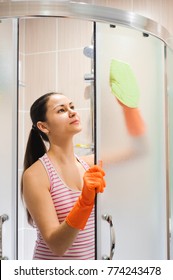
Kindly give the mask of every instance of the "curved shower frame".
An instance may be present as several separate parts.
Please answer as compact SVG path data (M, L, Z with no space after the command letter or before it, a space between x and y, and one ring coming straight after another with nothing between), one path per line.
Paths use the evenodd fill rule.
M169 32L165 28L154 21L143 16L134 13L112 8L101 6L94 5L72 1L62 1L58 2L54 1L19 1L15 2L12 1L8 2L0 2L0 19L15 18L43 17L57 17L72 18L86 20L94 22L100 22L120 25L126 27L132 28L145 33L150 34L156 37L161 40L171 49L173 49L172 42L172 38ZM168 208L167 211L168 219L167 230L169 236L169 192L168 192L167 203ZM169 191L169 186L166 187ZM165 93L167 90L165 86ZM167 183L169 180L167 177ZM169 244L167 244L167 245L169 249ZM166 133L168 136L168 131Z
M92 21L109 23L113 23L130 27L152 35L157 37L162 40L168 45L170 44L171 35L164 27L152 20L143 16L130 12L125 11L118 9L101 6L93 5L80 2L79 4L74 1L62 1L58 2L52 1L18 1L16 2L0 2L0 18L8 18L39 17L43 16L46 17L61 17L74 18Z

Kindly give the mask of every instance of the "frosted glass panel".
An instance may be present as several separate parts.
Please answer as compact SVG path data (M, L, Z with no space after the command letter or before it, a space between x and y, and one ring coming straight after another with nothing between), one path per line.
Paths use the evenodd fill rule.
M114 259L167 259L166 199L166 168L165 137L164 64L164 43L151 35L149 36L138 31L118 26L111 27L107 24L98 23L96 29L96 45L97 109L97 159L103 159L103 166L106 172L106 177L107 187L105 193L98 198L98 229L97 233L98 241L98 259L101 259L103 255L109 254L110 248L109 242L110 238L109 226L102 218L103 214L111 214L116 234L116 243ZM109 75L110 63L113 58L128 63L132 68L137 80L140 91L139 109L146 126L146 131L144 136L140 137L132 137L128 132L124 119L124 115L121 107L110 92L109 79ZM123 154L130 149L136 150L136 155L125 160Z
M16 259L16 213L17 209L16 204L16 187L17 167L16 169L17 161L17 116L17 20L7 19L9 20L0 20L0 125L1 129L0 146L0 215L4 214L8 215L9 219L3 223L3 234L2 238L3 256L9 259Z

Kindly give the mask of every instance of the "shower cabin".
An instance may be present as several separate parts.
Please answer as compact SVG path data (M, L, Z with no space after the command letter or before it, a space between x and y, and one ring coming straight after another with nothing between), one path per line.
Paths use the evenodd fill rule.
M138 15L119 10L85 4L66 1L62 2L48 1L46 5L39 2L35 5L32 1L17 1L9 8L8 3L0 3L0 113L1 135L0 158L0 259L32 259L32 252L35 236L35 231L27 225L25 213L20 196L20 181L24 151L30 126L29 115L29 108L32 102L40 95L52 90L61 91L72 98L82 116L84 131L74 142L75 152L79 155L94 153L96 163L103 159L103 167L106 173L106 180L107 186L104 194L98 195L96 200L95 235L95 251L96 259L173 259L173 244L172 240L173 230L172 216L173 212L173 183L172 179L173 157L173 81L171 77L173 65L173 55L170 36L166 30L153 21ZM140 89L139 109L145 124L145 139L129 135L125 124L123 112L121 107L112 95L109 82L110 64L113 59L123 61L132 67ZM124 158L122 153L130 147L137 151L134 157ZM55 39L55 48L51 45L52 41L51 33ZM49 55L45 55L49 47ZM78 40L77 30L80 34ZM51 74L50 69L54 65Z

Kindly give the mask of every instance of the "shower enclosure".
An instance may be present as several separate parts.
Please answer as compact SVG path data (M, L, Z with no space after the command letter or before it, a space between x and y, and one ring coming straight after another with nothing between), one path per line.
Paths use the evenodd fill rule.
M50 89L51 84L55 83L54 88L62 89L70 94L82 114L84 122L84 130L90 130L89 137L78 138L75 143L77 153L84 154L94 152L96 164L101 158L106 174L107 186L104 195L97 195L96 208L96 259L173 259L173 246L172 241L173 227L171 218L173 214L173 182L171 172L173 164L173 134L172 130L173 92L173 83L171 77L173 61L172 47L167 43L170 36L166 30L150 20L140 16L114 9L78 3L58 3L54 1L35 5L29 1L21 2L16 1L8 10L8 4L0 4L0 35L2 39L0 43L0 119L2 131L1 135L0 158L1 173L0 180L0 231L0 258L17 259L33 258L26 253L34 243L30 243L31 234L35 238L33 230L26 232L22 230L25 215L22 209L19 188L22 169L20 165L23 157L24 145L21 138L25 137L29 130L29 125L24 122L28 119L29 105L36 96L32 96L34 88L27 65L37 74L39 70L38 66L49 67L50 61L56 61L54 71L56 76L51 75L50 84L37 79L37 91L40 96L45 89ZM140 89L139 109L145 124L145 134L142 138L129 135L124 120L122 109L111 93L109 82L110 63L113 58L129 64L132 68ZM39 43L34 45L32 37L28 37L30 27L33 35L37 23L40 29L40 35L44 27L50 24L50 30L58 39L58 52L52 48L48 60L44 63L44 56L47 45L40 51L39 60L36 53ZM69 55L67 49L72 49L76 43L73 36L69 45L63 48L61 43L65 44L66 39L71 35L73 24L80 25L82 35L87 29L87 35L80 42L80 46L75 46L75 53ZM67 73L69 68L73 70L74 63L78 65L79 73L75 73L76 83ZM136 152L135 156L124 158L123 153L130 148ZM28 100L24 118L21 123L22 106ZM77 82L82 84L79 93L76 86ZM86 87L89 92L86 99L85 93ZM29 64L34 57L33 64ZM33 44L28 46L32 40ZM86 50L92 44L94 45Z

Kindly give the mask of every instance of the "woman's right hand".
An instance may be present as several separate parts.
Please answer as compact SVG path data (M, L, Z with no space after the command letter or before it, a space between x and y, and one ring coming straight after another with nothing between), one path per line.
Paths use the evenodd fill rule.
M94 165L94 166L88 169L85 173L83 179L84 183L82 191L80 198L82 203L88 206L94 204L95 197L96 193L101 193L103 192L106 185L105 181L103 177L105 176L105 173L101 167L97 165Z
M66 220L67 224L71 226L72 227L79 229L84 229L85 226L92 210L94 205L96 193L103 192L106 185L105 182L104 178L103 178L105 174L101 167L97 165L94 165L94 166L88 169L85 173L83 179L84 183L83 188L81 194L69 214L67 215Z

